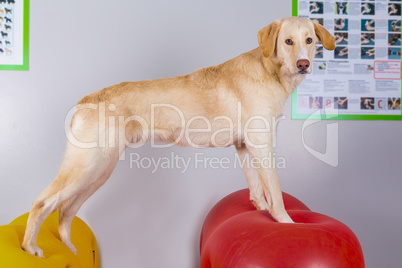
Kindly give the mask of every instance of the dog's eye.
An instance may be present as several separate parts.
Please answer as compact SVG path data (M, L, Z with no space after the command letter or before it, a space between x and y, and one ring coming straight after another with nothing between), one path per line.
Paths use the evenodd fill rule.
M312 38L307 38L306 41L307 44L311 44L313 42Z
M291 39L287 39L286 41L285 39L285 43L288 45L293 45L293 41Z

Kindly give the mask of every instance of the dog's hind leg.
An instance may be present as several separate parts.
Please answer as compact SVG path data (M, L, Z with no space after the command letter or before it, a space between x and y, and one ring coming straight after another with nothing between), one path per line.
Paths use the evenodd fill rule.
M98 188L86 189L80 193L76 195L73 199L59 207L59 232L61 240L74 254L77 254L77 251L71 241L71 225L74 218L79 209L84 202L97 190Z
M39 257L43 257L43 253L41 249L36 245L36 242L39 230L42 223L50 213L56 209L60 204L69 199L75 194L70 187L66 187L68 180L69 182L68 175L65 171L61 171L56 178L42 193L39 197L33 204L28 218L27 225L22 246L25 251L31 254Z
M72 199L67 201L59 207L59 232L62 242L76 255L77 251L71 241L71 237L70 233L71 229L71 224L75 216L80 208L87 199L91 196L106 182L115 166L118 159L114 158L111 164L110 162L108 168L99 178L97 178L94 182L83 189Z
M267 196L268 204L264 196L264 191L257 169L251 166L251 161L249 152L245 144L235 147L239 156L240 164L244 172L248 183L250 194L250 200L258 210L270 210L271 205L270 204L271 200L270 196Z
M59 173L54 181L47 187L33 204L28 220L22 247L24 250L33 255L43 257L43 252L36 244L38 234L41 224L48 216L52 212L61 205L61 225L60 229L63 242L74 251L74 247L71 244L69 234L71 221L76 212L85 200L91 195L108 179L118 160L120 154L125 150L125 144L115 143L120 146L99 146L99 142L104 141L107 137L99 135L99 125L96 119L96 110L85 109L79 114L75 113L69 132L70 137L68 143L65 157ZM74 145L71 138L72 132L77 141L95 142L94 146L89 147Z
M106 179L102 179L102 183L95 182L86 188L84 189L73 198L64 204L59 207L59 232L61 240L74 254L77 254L77 251L71 241L71 234L70 236L71 226L72 222L75 216L82 205L91 195L95 193L107 178Z
M63 242L75 253L75 249L70 240L70 230L71 222L80 207L110 176L121 154L129 143L147 142L148 134L148 129L141 129L142 125L130 117L121 122L119 117L119 123L118 127L110 122L111 116L106 117L106 113L101 117L101 105L91 103L87 104L83 103L78 107L72 121L68 134L68 140L66 154L59 173L56 178L43 192L33 204L28 220L22 247L25 251L33 255L43 257L43 252L36 244L38 233L41 225L51 212L61 206L59 219L60 223L59 231Z
M60 171L56 178L43 192L33 204L28 220L24 240L22 246L24 250L33 255L43 257L43 253L36 245L37 236L42 223L48 216L53 211L63 204L60 211L61 221L61 237L64 243L74 251L69 238L69 229L71 222L82 203L94 193L109 177L117 162L119 157L119 153L117 148L113 149L102 148L84 149L78 148L68 143L67 152Z

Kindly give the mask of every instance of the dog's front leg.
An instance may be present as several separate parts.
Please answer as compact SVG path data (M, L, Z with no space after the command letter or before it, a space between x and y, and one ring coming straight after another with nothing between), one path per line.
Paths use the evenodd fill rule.
M264 190L262 185L262 181L259 177L258 170L252 166L251 161L250 154L245 144L242 144L235 147L237 151L241 165L247 181L250 193L250 200L258 210L270 210L271 206L271 198L265 193L267 196L267 201L265 200L264 195Z
M293 223L293 220L289 216L284 206L282 195L276 169L273 163L272 158L274 157L274 153L272 143L272 137L271 133L257 133L251 134L250 132L249 139L245 143L247 148L250 153L252 163L257 169L261 185L269 204L271 205L268 209L273 218L280 223Z

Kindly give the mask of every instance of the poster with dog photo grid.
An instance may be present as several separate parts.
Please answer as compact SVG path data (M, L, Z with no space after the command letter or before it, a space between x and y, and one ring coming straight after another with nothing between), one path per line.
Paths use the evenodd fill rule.
M312 72L300 85L292 96L292 119L299 119L372 120L402 120L401 103L401 46L401 0L319 0L315 1L305 0L293 0L293 15L314 20L324 26L335 38L335 51L325 50L319 42L316 47L315 60L312 67Z
M28 57L29 35L28 31L29 25L29 0L0 0L0 70L28 70Z

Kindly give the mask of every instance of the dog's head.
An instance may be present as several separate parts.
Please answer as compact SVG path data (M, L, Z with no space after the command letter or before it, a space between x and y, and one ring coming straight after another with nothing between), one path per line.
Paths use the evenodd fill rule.
M263 53L264 57L268 58L273 57L284 68L286 68L288 73L293 74L303 75L311 73L311 64L314 59L316 49L316 45L320 40L323 46L323 47L329 50L334 50L335 46L335 38L322 26L318 22L298 17L291 17L289 18L277 20L258 32L258 40Z

